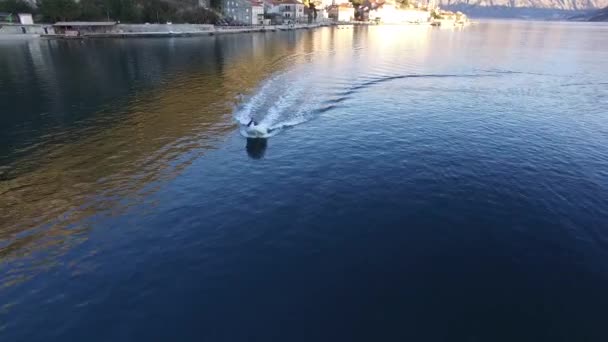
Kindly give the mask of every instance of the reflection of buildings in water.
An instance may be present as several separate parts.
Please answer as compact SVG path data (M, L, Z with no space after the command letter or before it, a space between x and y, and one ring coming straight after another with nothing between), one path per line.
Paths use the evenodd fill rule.
M172 53L165 52L166 40L134 41L132 46L122 41L93 41L77 45L66 42L37 41L33 44L42 44L21 52L17 59L29 53L35 66L32 77L46 85L27 90L30 96L40 91L44 97L38 107L28 108L30 116L51 107L51 101L60 101L67 109L79 101L89 100L87 108L79 113L86 121L85 125L55 127L55 134L41 137L36 148L3 166L5 171L0 186L0 222L0 262L18 264L0 286L23 280L41 267L46 267L75 244L85 240L93 217L120 212L149 195L149 185L171 179L218 142L221 137L234 130L231 114L235 99L242 93L251 92L264 78L293 64L292 56L308 52L312 45L301 42L293 47L279 35L269 39L264 35L236 35L217 38L184 40L171 46ZM19 68L28 68L19 61L2 59L0 65ZM256 143L251 151L253 156L263 156L265 145ZM46 256L35 264L25 261L34 254ZM302 36L302 40L311 40L313 36ZM14 76L3 74L0 79ZM212 48L213 44L219 44L219 49ZM80 62L74 59L81 53Z

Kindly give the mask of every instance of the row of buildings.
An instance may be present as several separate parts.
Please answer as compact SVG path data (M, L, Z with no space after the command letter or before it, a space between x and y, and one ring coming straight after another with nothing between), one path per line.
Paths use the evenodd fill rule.
M278 23L302 22L306 20L307 14L305 14L305 5L297 0L223 0L220 10L224 16L231 19L236 22L249 25L258 25L269 24L271 20Z
M393 0L363 0L361 5L355 6L348 0L309 0L309 7L298 0L221 0L219 10L224 18L218 25L263 25L301 23L319 18L330 19L340 22L348 22L353 20L370 21L380 23L427 23L431 21L431 15L435 14L435 21L466 21L466 16L458 12L454 14L450 12L441 11L434 4L434 0L426 0L426 4L420 3L410 4L406 6ZM32 16L28 14L21 14L15 15L0 12L0 21L12 23L17 21L21 24L33 24ZM199 6L209 7L209 0L198 0ZM109 22L101 24L115 24Z
M340 22L346 22L354 20L369 21L400 24L405 23L430 23L432 13L439 10L434 0L420 0L423 2L412 2L406 5L396 0L362 0L360 5L355 6L348 0L307 0L314 5L314 9L308 8L298 0L223 0L220 10L224 16L232 22L248 25L278 24L304 22L310 20L311 12L317 12L313 19L321 18L330 19Z
M222 0L222 4L220 10L224 16L236 22L248 25L279 24L290 23L300 23L309 21L309 15L318 21L318 18L327 19L331 19L342 22L350 21L355 18L355 9L349 0L309 0L315 7L308 7L303 3L297 0Z

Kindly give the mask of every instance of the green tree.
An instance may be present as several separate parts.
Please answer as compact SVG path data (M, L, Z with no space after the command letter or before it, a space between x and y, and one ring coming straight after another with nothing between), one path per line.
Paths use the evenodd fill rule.
M134 0L106 0L105 4L108 13L111 18L115 20L127 22L136 22L140 21L139 12L135 5Z
M78 4L72 0L42 0L40 4L40 11L45 18L54 21L64 21L76 19L80 16L80 9Z
M161 0L148 0L143 3L142 18L143 22L158 23L166 21L165 13L161 7Z
M107 20L107 15L104 4L101 0L80 0L79 4L80 6L80 15L79 19L91 21L100 20Z
M178 18L174 18L176 22L192 23L216 23L218 19L218 15L214 12L204 8L193 8L184 10L179 13Z
M0 2L0 12L5 12L17 14L18 13L34 13L35 9L28 3L24 1L20 0L5 0Z
M210 0L209 3L210 3L210 7L217 10L221 8L222 4L222 1L220 0Z

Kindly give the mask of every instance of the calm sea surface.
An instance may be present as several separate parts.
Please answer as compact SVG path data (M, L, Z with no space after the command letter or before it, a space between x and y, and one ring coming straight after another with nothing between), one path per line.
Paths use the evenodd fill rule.
M0 341L331 341L608 341L608 25L503 21L485 22L462 29L393 26L341 28L174 39L55 41L0 41ZM268 139L248 139L243 125L253 119L268 131Z

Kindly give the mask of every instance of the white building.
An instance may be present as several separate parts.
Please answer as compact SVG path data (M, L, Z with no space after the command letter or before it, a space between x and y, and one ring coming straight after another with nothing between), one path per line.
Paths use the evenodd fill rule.
M240 23L248 25L258 25L263 24L264 14L264 7L262 2L255 0L223 0L221 10L224 15Z
M327 10L328 10L328 16L334 20L341 22L349 22L354 20L355 10L351 3L343 3L339 5L330 6Z
M427 23L430 19L430 12L421 10L411 9L400 9L395 7L394 5L385 4L375 10L369 12L369 20L377 20L386 23L396 24L405 23Z
M267 14L278 14L282 16L284 20L291 21L298 21L305 20L304 8L304 4L296 0L265 0L264 4L265 8Z
M251 1L252 7L251 6L252 20L252 25L262 25L264 22L264 5L262 1L253 0Z
M26 25L33 25L34 23L32 14L28 13L19 13L18 15L20 23Z

